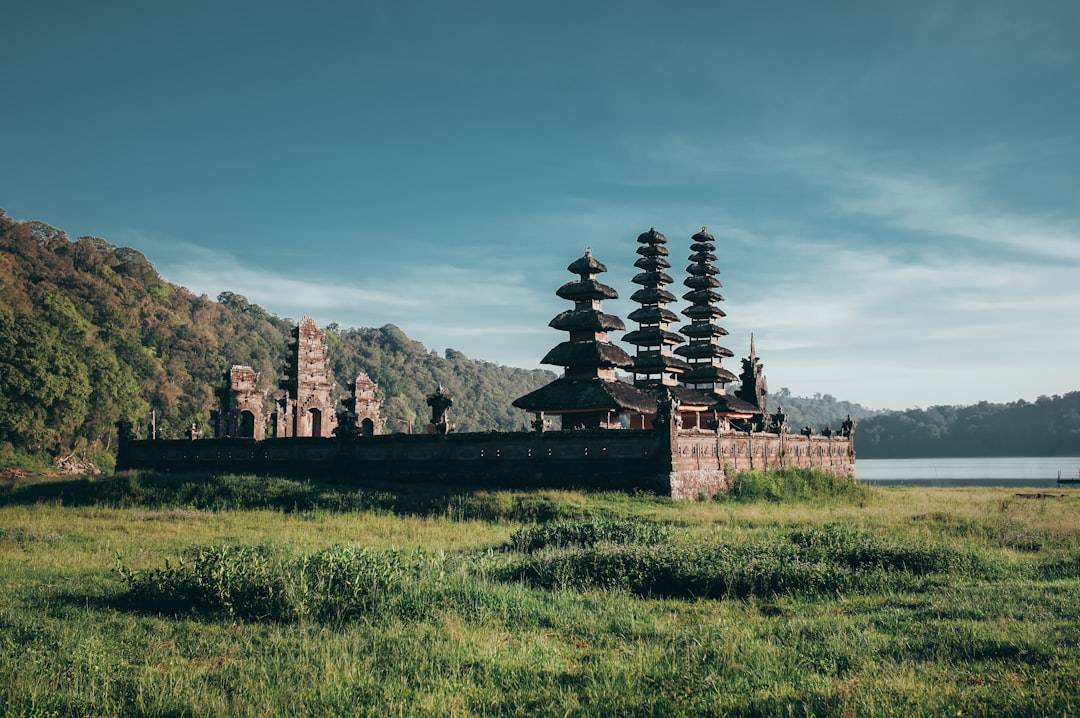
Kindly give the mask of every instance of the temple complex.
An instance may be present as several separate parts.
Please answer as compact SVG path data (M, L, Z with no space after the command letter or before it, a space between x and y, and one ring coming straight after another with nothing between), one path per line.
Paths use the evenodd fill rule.
M193 424L186 440L137 439L127 418L119 422L118 469L251 471L273 475L326 475L363 482L436 482L478 487L615 489L661 493L680 499L698 499L728 490L733 473L751 469L814 468L854 477L854 422L847 420L838 431L806 427L792 435L782 409L768 414L767 385L753 338L739 378L721 365L733 353L718 343L728 333L715 322L722 317L714 239L704 228L692 237L683 314L691 321L674 332L678 317L667 306L676 300L666 287L672 284L665 236L653 229L638 236L634 300L640 306L628 315L639 326L622 337L636 351L633 358L609 340L608 333L627 329L620 318L603 311L602 302L619 297L617 291L596 278L608 270L588 250L566 268L577 277L554 292L574 305L553 318L549 325L569 336L546 354L541 362L564 368L562 377L513 401L513 405L533 414L532 431L456 433L448 413L455 400L442 385L426 397L432 420L424 434L385 434L376 384L363 372L356 377L339 413L322 330L307 316L296 327L290 360L280 385L284 392L270 418L274 437L265 438L264 393L257 388L258 375L247 366L231 366L218 393L220 408L215 414L216 437L205 440ZM741 387L730 395L726 386L739 379ZM630 381L621 380L615 370L628 371Z

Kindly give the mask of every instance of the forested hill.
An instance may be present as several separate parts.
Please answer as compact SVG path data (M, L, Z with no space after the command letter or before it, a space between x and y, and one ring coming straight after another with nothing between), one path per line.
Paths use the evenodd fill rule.
M115 448L115 422L124 415L145 426L153 409L164 436L177 438L192 420L209 429L209 412L215 408L214 390L223 384L223 373L233 364L251 365L260 375L260 385L274 396L287 354L294 321L276 316L236 294L225 292L215 301L164 281L143 254L91 236L72 241L61 231L39 222L16 222L0 212L0 469L11 452L77 450L108 465L104 452ZM379 384L390 429L427 421L424 397L442 383L455 397L453 419L460 431L524 428L529 416L510 407L510 401L554 379L551 372L510 368L472 359L450 349L441 357L390 325L377 329L328 329L328 347L333 369L342 391L361 369Z
M860 422L856 430L855 445L859 458L960 457L1001 456L1080 456L1080 390L1060 396L1040 397L1034 402L1020 400L1006 404L981 403L962 407L942 406L881 414Z
M286 359L294 321L274 315L237 294L223 292L215 301L164 281L143 254L91 236L71 241L63 232L39 222L16 222L0 212L0 469L21 463L30 452L75 452L108 468L116 442L115 423L120 417L131 417L144 431L153 410L163 436L178 438L192 421L210 431L209 416L226 369L233 364L249 365L259 372L269 411ZM835 427L848 415L857 420L856 445L860 458L1080 454L1080 392L1025 402L880 413L827 395L802 399L783 389L770 396L769 409L785 408L793 429ZM399 328L389 325L378 328L326 328L331 368L344 396L347 385L362 370L379 384L388 431L424 426L428 418L425 396L441 384L456 398L452 417L459 431L525 429L529 416L511 406L512 400L554 379L553 372L512 368L470 359L452 348L439 355L406 336Z

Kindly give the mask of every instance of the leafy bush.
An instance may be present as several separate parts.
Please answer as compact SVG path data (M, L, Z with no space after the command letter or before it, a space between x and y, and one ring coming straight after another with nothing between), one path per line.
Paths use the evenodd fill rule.
M638 545L620 546L606 545L531 556L502 573L504 579L521 580L541 588L602 589L620 589L639 596L659 598L746 598L752 596L835 594L882 583L869 576L857 576L851 568L837 563L805 560L791 545L746 547L716 546L704 547L644 546Z
M717 500L749 503L761 501L780 502L824 502L844 500L854 503L863 503L870 496L868 487L858 484L851 478L812 468L789 468L775 471L745 471L735 475L728 493L717 496Z
M460 494L450 497L446 509L447 515L456 520L508 521L541 523L560 520L581 519L588 517L592 511L585 507L583 498L579 497L572 498L548 496L541 493L477 492Z
M425 569L431 566L422 552L406 554L396 551L344 546L335 546L299 560L295 572L295 581L291 587L292 608L295 614L308 616L324 622L348 620L359 616L390 612L401 617L414 619L426 614L426 606L418 586Z
M533 552L546 548L575 546L584 547L605 543L653 545L663 542L670 535L670 527L660 524L631 519L615 519L595 518L590 520L564 521L542 524L517 530L511 535L509 545L514 551Z
M19 449L14 447L12 443L5 441L0 441L0 470L11 469L33 472L45 472L52 468L53 462L51 455L44 451L28 449Z
M118 558L116 569L129 590L129 600L137 607L163 613L201 612L208 613L224 613L234 618L255 619L283 619L289 612L286 591L286 572L281 562L265 547L229 546L212 546L190 549L177 565L167 562L164 568L141 571L128 570Z
M190 548L176 565L166 561L164 568L131 571L118 557L115 569L128 589L127 602L141 610L170 614L190 613L228 616L233 619L287 621L308 618L323 622L338 622L358 617L389 613L407 619L422 617L438 602L436 592L442 572L441 559L418 552L407 554L394 551L342 546L335 546L306 557L292 558L265 547L225 545Z
M881 568L919 575L948 571L957 571L981 574L993 573L997 568L995 564L975 553L964 553L946 546L928 544L915 546L887 544L853 528L839 524L793 530L789 535L791 542L800 548L803 555L818 559L834 561L855 569Z
M997 576L1000 566L976 553L963 553L944 546L887 545L849 527L833 524L826 526L793 530L785 542L716 545L664 544L661 536L649 536L650 543L629 541L623 545L593 541L593 533L583 527L542 527L515 533L511 542L520 552L553 547L551 551L532 554L503 569L499 576L504 580L519 580L544 589L617 589L641 596L668 598L738 598L795 595L808 596L866 592L908 586L918 577L947 572L983 577Z
M140 506L149 508L178 507L212 510L274 509L288 512L325 510L342 512L391 509L398 497L387 492L361 489L345 490L336 487L320 486L309 481L248 475L181 475L134 471L121 473L101 478L28 483L9 487L0 487L0 501L7 503L29 503L59 499L70 505L100 505L123 508Z

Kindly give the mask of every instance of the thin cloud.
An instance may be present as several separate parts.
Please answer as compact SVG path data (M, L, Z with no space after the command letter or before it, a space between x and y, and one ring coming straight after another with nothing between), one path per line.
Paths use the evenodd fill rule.
M891 226L907 230L975 240L1053 259L1080 261L1080 229L1075 222L1067 222L1044 217L1006 212L984 202L982 207L960 187L923 176L908 176L866 173L846 178L843 183L849 188L834 199L835 205L840 211L880 218Z

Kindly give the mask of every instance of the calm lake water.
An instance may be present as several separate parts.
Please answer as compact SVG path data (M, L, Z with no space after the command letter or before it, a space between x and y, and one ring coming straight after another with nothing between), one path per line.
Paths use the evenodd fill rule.
M1057 478L1077 480L1080 476L1080 457L1019 457L1013 458L882 459L857 459L855 467L857 480L866 484L891 485L907 483L930 486L989 486L1058 488ZM1080 489L1080 484L1061 484L1060 488Z

